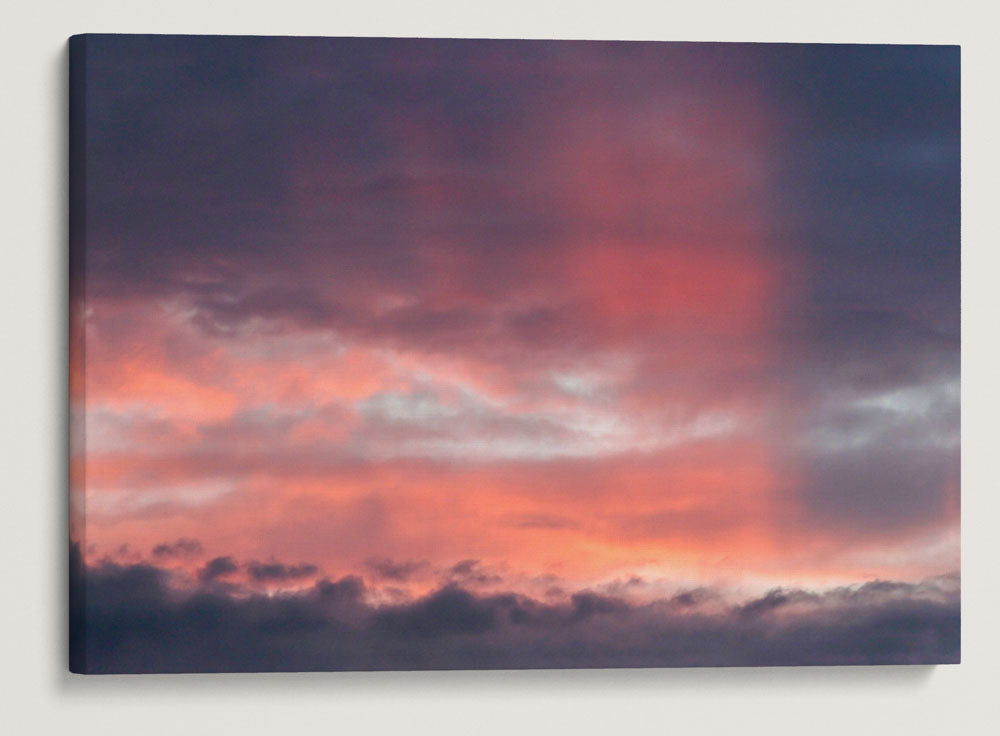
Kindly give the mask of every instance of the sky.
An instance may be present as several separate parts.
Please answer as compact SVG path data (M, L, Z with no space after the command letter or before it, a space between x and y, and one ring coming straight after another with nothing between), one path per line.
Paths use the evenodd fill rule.
M72 41L71 508L75 670L144 671L818 664L957 661L959 629L960 205L959 51L958 47L87 35Z

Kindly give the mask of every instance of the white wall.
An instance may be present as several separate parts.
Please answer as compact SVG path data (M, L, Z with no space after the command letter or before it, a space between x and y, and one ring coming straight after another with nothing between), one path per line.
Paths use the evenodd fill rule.
M847 733L973 734L1000 731L999 596L995 573L1000 503L991 463L997 455L996 401L999 244L994 223L1000 195L996 139L998 131L998 14L985 2L822 2L758 0L741 4L704 0L683 3L514 0L416 3L375 0L346 4L317 0L245 1L163 0L144 6L137 2L36 0L5 9L0 88L3 259L0 263L0 334L5 356L0 363L0 455L3 463L0 529L3 574L0 639L0 727L7 733L256 733L308 731L526 733L544 732ZM963 665L934 668L854 668L212 676L72 677L65 673L65 383L66 37L78 32L146 32L791 41L961 43L963 47L963 335Z

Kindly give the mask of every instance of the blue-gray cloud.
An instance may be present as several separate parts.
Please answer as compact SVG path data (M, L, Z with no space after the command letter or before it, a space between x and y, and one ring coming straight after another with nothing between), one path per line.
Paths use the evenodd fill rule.
M607 667L641 667L952 663L959 662L960 623L957 579L946 578L918 584L879 582L820 593L797 590L774 590L757 599L711 613L699 608L698 601L715 598L704 590L680 594L673 599L638 605L590 591L579 591L563 603L551 604L513 593L482 596L453 583L410 603L375 607L365 602L365 584L357 577L321 581L298 594L233 596L210 586L183 595L168 588L166 572L149 565L85 567L75 544L71 552L71 670L86 673Z

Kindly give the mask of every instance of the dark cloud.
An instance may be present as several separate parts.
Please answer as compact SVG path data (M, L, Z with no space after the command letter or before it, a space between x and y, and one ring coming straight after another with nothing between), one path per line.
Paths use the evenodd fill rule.
M960 343L958 332L908 314L904 308L887 309L841 306L815 311L808 315L809 325L807 332L789 336L789 350L794 351L794 379L804 391L822 394L831 390L859 392L888 389L959 375Z
M468 559L457 562L445 572L448 579L463 585L487 585L501 583L502 577L483 566L479 560Z
M247 595L236 598L212 589L186 594L168 588L166 573L147 565L121 566L109 563L85 569L75 544L71 552L71 669L88 673L239 671L613 667L947 663L959 661L959 608L957 578L941 578L918 584L879 581L820 594L796 590L776 590L742 605L713 614L698 606L703 594L690 592L666 601L640 605L582 590L564 603L548 604L514 594L479 596L453 584L407 604L374 607L364 602L365 584L357 577L321 581L301 592L275 596Z
M813 351L807 368L800 370L799 381L795 445L796 461L805 473L802 485L794 490L797 498L814 520L875 532L933 522L944 518L950 509L957 508L960 468L959 339L928 329L920 331L912 322L857 312L852 326L847 315L832 327L824 349Z
M493 628L496 613L490 604L457 587L449 586L413 604L379 610L374 617L374 627L392 636L404 638L412 637L425 638L457 634L481 634Z
M908 135L954 135L959 121L959 97L960 47L940 46L805 44L782 44L769 47L765 55L774 65L775 93L788 95L782 102L796 101L794 110L799 113L800 133L810 138L838 134L861 139L890 139Z
M214 558L206 563L200 570L198 574L199 580L204 583L212 582L220 578L234 574L239 570L239 566L231 556L220 556Z
M675 607L682 608L689 608L700 605L706 601L716 598L717 594L709 589L705 588L696 588L679 592L669 599L669 604Z
M762 77L785 124L775 181L779 213L775 237L787 243L804 267L798 310L782 315L785 387L802 420L789 432L836 439L800 451L807 478L796 494L815 520L872 529L923 523L940 517L958 484L959 399L957 392L927 412L895 413L850 407L856 399L902 389L930 392L935 384L958 382L960 371L960 49L956 46L897 46L783 45L761 55L769 71Z
M469 559L455 563L450 569L449 572L456 575L461 575L463 576L471 574L474 569L479 566L479 560Z
M458 349L497 354L511 344L538 343L565 350L567 342L593 343L598 331L579 330L582 304L558 270L568 244L600 235L607 223L594 223L586 208L564 206L578 172L559 171L550 154L573 127L587 126L593 108L622 118L617 142L642 170L623 103L648 103L671 117L681 105L712 115L710 99L721 91L740 92L745 64L733 63L757 53L754 46L385 39L277 39L88 36L88 68L99 83L87 93L96 113L87 130L93 216L88 222L90 295L110 297L141 294L183 297L198 306L197 325L221 335L254 316L335 330L356 338L402 342L431 350ZM618 225L637 239L686 239L686 204L668 196ZM712 201L713 221L745 218L744 204ZM548 283L566 298L520 302ZM385 310L381 296L404 296L400 307ZM472 292L490 303L449 299ZM667 191L662 181L651 192Z
M735 610L738 615L744 618L753 618L773 612L808 596L800 591L786 591L779 588L771 590L763 596L738 606Z
M960 113L960 49L956 46L820 46L788 45L770 48L763 56L773 65L765 78L788 123L782 153L781 192L788 211L787 226L811 258L810 301L819 308L867 305L919 313L922 319L957 331L959 281Z
M266 583L292 581L311 577L317 575L318 567L310 563L290 564L281 563L273 560L265 563L254 560L241 565L232 556L220 556L208 561L198 572L198 580L205 584L213 583L219 579L231 577L242 571L248 580L255 583Z
M325 603L359 603L364 595L365 587L363 580L355 576L347 576L336 582L324 579L316 583L315 591L321 601Z
M409 580L418 573L425 570L430 566L426 560L414 560L397 562L387 558L371 558L365 561L365 565L377 578L401 582Z
M905 527L914 523L940 520L957 501L959 466L958 450L921 447L901 448L888 442L866 444L860 448L812 455L807 466L807 486L800 492L810 512L831 522L850 525L854 528L877 532L896 527Z
M269 582L301 579L315 575L318 571L317 565L303 563L295 565L288 565L277 562L262 563L254 561L246 564L246 570L250 579L259 582Z
M452 345L479 334L476 345L487 346L498 332L522 342L573 336L563 307L579 310L579 304L537 303L509 313L471 305L453 310L426 299L439 285L438 265L413 247L414 234L461 258L462 268L447 276L498 302L524 282L533 253L558 251L586 225L587 211L567 213L560 205L561 176L533 167L538 154L555 144L534 120L563 120L554 130L570 131L580 110L632 110L640 100L654 100L667 123L680 104L700 110L713 95L763 94L780 124L771 205L774 232L808 254L809 302L819 310L859 304L893 309L914 304L945 308L951 328L957 328L959 188L959 51L958 47L767 44L694 44L383 39L307 39L89 36L85 41L91 78L88 141L92 209L88 277L101 287L94 294L182 293L200 305L206 329L260 316ZM646 236L683 234L685 217L654 218L678 206L669 200L638 218ZM372 287L410 294L411 306L387 312L370 309L363 297ZM635 230L637 224L624 217L616 226L618 236ZM738 217L742 212L731 203L714 214ZM295 289L261 276L292 277ZM624 116L615 121L624 136L630 129Z
M159 558L192 557L202 554L202 548L201 544L198 540L186 538L182 538L170 543L162 543L155 546L152 551L153 557Z
M625 613L629 611L629 606L621 599L605 596L589 591L585 591L574 594L571 598L572 608L572 620L586 619L596 615Z

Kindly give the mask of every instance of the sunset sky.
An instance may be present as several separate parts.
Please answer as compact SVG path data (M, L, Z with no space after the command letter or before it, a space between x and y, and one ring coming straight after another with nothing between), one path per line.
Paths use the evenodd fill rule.
M839 663L837 642L814 652L796 648L791 631L843 632L846 620L894 621L895 641L853 631L848 661L957 661L959 540L959 49L955 47L126 36L86 36L73 39L73 308L71 537L87 572L87 666L94 671ZM212 601L212 626L253 632L241 651L168 653L169 621L191 634L198 602ZM253 623L283 601L307 622L273 640ZM756 628L775 633L771 650L750 652L697 642L744 641ZM156 630L138 625L135 609L163 611ZM369 648L349 649L341 629L361 632ZM690 642L683 651L652 651L664 639Z

